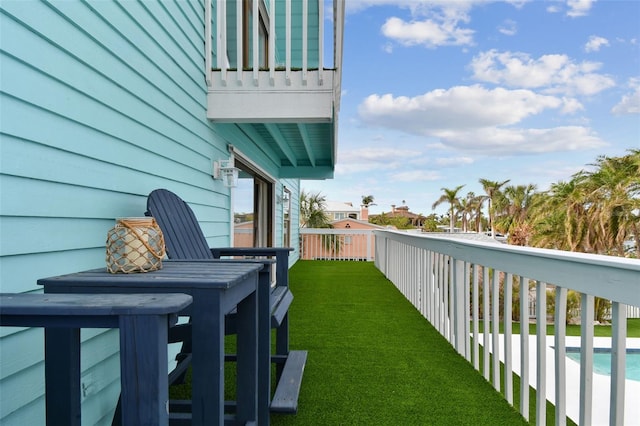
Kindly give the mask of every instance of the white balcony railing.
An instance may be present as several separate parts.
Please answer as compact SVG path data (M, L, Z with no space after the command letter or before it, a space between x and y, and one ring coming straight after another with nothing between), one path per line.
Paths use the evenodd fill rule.
M324 0L266 0L253 1L205 0L205 73L208 90L208 118L221 122L260 122L331 123L335 121L340 99L345 0L329 0L326 7ZM326 8L331 12L332 31L325 34Z
M375 243L373 230L301 228L300 233L301 252L300 258L304 260L340 260L363 261L374 261Z
M640 413L637 402L640 395L640 382L625 380L625 353L631 339L627 339L625 305L640 307L640 260L451 239L446 237L423 236L391 231L375 231L375 264L422 314L498 391L503 391L508 402L513 405L513 371L520 374L520 411L525 418L529 419L529 383L536 388L536 424L545 424L547 397L555 404L555 424L564 425L567 414L581 425L599 424L624 425L637 421ZM593 374L594 322L594 298L611 300L611 373L609 389L602 389ZM577 343L580 348L580 368L568 367L566 360L566 315L567 293L570 289L579 293L581 302L581 335ZM529 340L528 326L522 326L519 336L512 333L512 307L519 309L520 324L528 324L530 291L517 291L530 288L529 283L533 284L532 295L536 301L536 336ZM547 285L555 285L555 335L547 337ZM566 379L569 369L576 370L573 381ZM504 381L500 377L500 357L504 364ZM483 366L479 364L481 347L483 352ZM499 330L501 320L504 328L502 335ZM598 392L604 400L595 397ZM514 290L521 296L514 297Z

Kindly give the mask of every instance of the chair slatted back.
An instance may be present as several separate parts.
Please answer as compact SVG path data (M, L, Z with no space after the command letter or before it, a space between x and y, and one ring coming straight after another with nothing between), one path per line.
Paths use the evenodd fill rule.
M165 189L157 189L150 193L147 200L147 210L146 215L154 217L164 235L166 250L169 259L191 260L214 259L201 228L193 211L188 204L175 194Z

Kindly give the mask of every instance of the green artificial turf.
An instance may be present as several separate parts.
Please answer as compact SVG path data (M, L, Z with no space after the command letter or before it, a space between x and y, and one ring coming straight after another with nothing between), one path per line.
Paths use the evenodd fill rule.
M370 262L298 261L290 271L290 285L295 298L289 312L291 348L308 350L308 357L299 402L299 412L294 415L271 414L272 425L498 425L535 424L536 391L529 387L529 423L519 415L519 377L514 374L514 408L434 329L384 276ZM235 399L234 363L227 363L225 370L225 399ZM186 384L170 387L170 399L190 399L190 377L189 373ZM546 424L554 424L554 406L546 402ZM234 353L235 336L226 336L226 353ZM640 320L629 320L630 335L638 335ZM606 327L596 331L596 335L607 334ZM519 332L518 323L513 323L514 333ZM501 363L501 384L504 372ZM567 425L575 424L567 418Z
M306 349L309 353L299 401L299 412L295 415L272 415L272 425L507 425L527 424L515 409L460 356L370 262L300 261L290 270L290 285L295 298L290 310L291 334L291 349Z

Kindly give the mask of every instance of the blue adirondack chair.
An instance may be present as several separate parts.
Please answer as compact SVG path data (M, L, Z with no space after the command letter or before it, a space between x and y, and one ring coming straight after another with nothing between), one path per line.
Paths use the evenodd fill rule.
M210 248L206 240L194 213L187 203L174 193L165 189L157 189L150 193L147 200L147 210L146 215L154 217L163 232L168 258L182 260L212 260L229 256L234 258L243 257L270 257L276 259L276 283L271 289L270 301L271 309L271 328L276 329L276 353L271 355L271 362L276 363L276 375L277 385L270 407L273 412L292 413L297 412L297 404L301 381L308 351L289 351L289 325L288 310L293 298L288 285L288 258L291 248L264 247L260 248ZM190 359L190 331L180 333L180 328L176 328L175 335L170 341L183 341L183 349L177 358L179 365L169 380L177 381L185 371ZM227 334L233 334L233 312L227 318Z

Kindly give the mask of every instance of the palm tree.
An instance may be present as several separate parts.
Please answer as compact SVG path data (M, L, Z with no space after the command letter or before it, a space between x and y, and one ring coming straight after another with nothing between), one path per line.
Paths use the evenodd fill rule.
M368 195L366 196L362 196L362 203L361 201L363 207L367 208L372 205L376 205L374 202L374 196L372 195Z
M325 212L326 204L326 197L318 193L311 194L303 190L300 192L300 226L310 228L330 228L331 226L329 219Z
M552 185L550 191L540 197L540 202L536 203L535 225L536 229L535 244L540 246L575 251L622 256L629 255L625 250L625 242L631 238L635 238L635 256L640 258L640 150L630 150L628 155L620 157L598 157L593 171L582 171L573 175L569 182L560 182Z
M612 157L600 156L592 166L598 167L592 172L581 172L578 176L579 181L583 188L585 200L585 207L588 212L589 243L595 253L625 256L624 242L632 235L637 239L637 231L640 218L638 211L640 207L640 150L632 150L628 155L621 157Z
M494 209L494 206L496 198L500 193L500 188L511 180L506 180L502 182L493 181L486 179L481 179L478 180L482 185L484 190L487 195L487 198L489 202L488 210L489 218L489 222L491 229L491 237L495 239Z
M482 209L483 203L489 198L484 195L474 195L472 202L474 209L475 231L482 234L482 222L483 218ZM469 193L472 194L474 193Z
M468 192L465 199L460 200L460 204L459 211L461 215L463 232L467 232L469 227L469 223L475 219L474 215L477 214L478 208L478 200L474 192Z
M503 190L503 196L499 198L504 204L502 208L504 215L500 217L496 217L496 227L509 235L509 243L517 245L527 245L530 238L532 229L529 223L529 211L532 205L536 188L533 184L526 185L508 186Z
M460 204L460 200L458 198L458 192L466 185L460 185L454 189L444 188L440 188L444 192L438 200L432 205L432 209L435 209L439 205L445 202L449 203L450 232L453 233L454 232L455 220L456 217L455 210Z
M577 251L583 251L584 241L586 233L584 223L585 212L579 187L576 178L568 182L559 182L552 184L550 190L540 196L535 204L533 217L535 232L533 241L535 246L562 250Z

